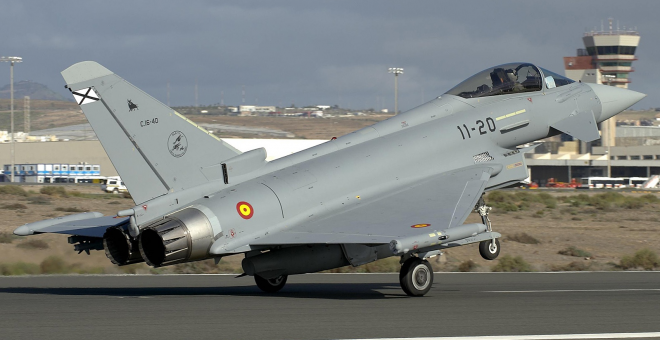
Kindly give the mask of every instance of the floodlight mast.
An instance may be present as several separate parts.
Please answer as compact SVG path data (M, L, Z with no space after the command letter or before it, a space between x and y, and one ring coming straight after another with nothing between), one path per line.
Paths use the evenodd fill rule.
M10 167L11 173L11 182L14 182L15 170L14 168L15 164L14 134L14 87L13 72L14 64L22 62L22 58L14 56L6 57L2 56L4 57L0 57L0 62L10 62L10 105L11 109L10 128L10 153L11 163Z
M603 125L605 127L606 127L607 132L605 140L606 140L607 146L607 177L610 178L612 177L611 170L611 157L612 159L611 150L611 140L610 136L611 132L610 125L609 121L605 121ZM607 79L607 85L611 87L611 82L614 77L615 79L615 76L610 74L606 74L602 76Z
M395 115L398 114L398 76L399 74L403 74L404 69L402 68L389 68L387 73L393 73L395 76Z

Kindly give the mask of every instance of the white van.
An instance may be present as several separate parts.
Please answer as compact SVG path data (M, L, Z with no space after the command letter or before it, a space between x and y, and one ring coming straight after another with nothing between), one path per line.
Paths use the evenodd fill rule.
M113 177L109 177L107 178L105 183L101 185L101 189L106 192L115 194L127 192L127 189L123 182L119 176L115 176Z

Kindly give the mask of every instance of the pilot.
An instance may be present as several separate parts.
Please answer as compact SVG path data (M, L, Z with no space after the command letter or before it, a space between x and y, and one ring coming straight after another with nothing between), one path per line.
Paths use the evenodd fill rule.
M506 69L507 82L509 86L508 89L510 89L512 93L524 92L524 86L517 81L517 76L516 72L512 69L508 69L507 71Z
M490 74L494 89L499 88L503 87L502 86L505 82L506 76L504 72L504 69L500 68L496 68Z
M510 69L506 70L507 81L512 82L517 82L517 77L514 70Z
M486 94L490 92L490 88L488 85L484 84L482 85L477 87L476 95L482 95Z
M495 68L491 74L491 78L493 82L493 89L498 92L502 92L507 93L512 91L515 82L512 82L510 78L507 73L513 70L506 70L506 71L502 68Z

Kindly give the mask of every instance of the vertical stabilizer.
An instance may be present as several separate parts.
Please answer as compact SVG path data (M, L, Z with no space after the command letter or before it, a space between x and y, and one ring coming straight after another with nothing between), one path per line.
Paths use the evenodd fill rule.
M181 190L206 183L210 180L202 174L201 169L216 164L240 154L240 152L162 103L142 91L96 62L84 61L73 65L61 72L75 99L80 106L118 172L137 204L144 202L167 193Z

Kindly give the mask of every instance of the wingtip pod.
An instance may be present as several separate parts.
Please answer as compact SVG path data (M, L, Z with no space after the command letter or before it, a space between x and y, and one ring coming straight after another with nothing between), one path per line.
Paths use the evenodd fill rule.
M67 84L71 85L113 74L113 72L96 62L92 61L82 61L71 66L61 72L61 73Z
M32 235L36 232L37 233L44 228L62 223L81 220L101 217L104 215L99 212L88 212L84 213L71 215L45 220L35 222L26 224L19 227L14 230L14 234L20 236L25 236Z
M18 236L27 236L32 234L32 233L28 224L25 224L15 229L13 233Z

